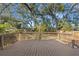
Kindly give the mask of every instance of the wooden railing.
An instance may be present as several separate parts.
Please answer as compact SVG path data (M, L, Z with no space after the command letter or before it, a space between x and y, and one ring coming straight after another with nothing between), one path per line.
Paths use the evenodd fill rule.
M79 48L79 32L78 31L75 31L71 32L66 32L58 33L58 40L59 40L65 43L66 44L70 44L72 48L77 47L75 48Z
M18 40L23 40L21 39L26 40L46 40L53 39L58 37L57 32L40 32L42 33L36 32L23 32L25 33L20 33L19 35L20 39Z
M20 41L21 39L24 39L24 38L28 40L28 39L31 39L33 35L33 39L36 39L37 36L39 38L39 36L41 36L41 40L44 39L46 40L46 37L47 39L50 39L49 37L51 37L51 39L57 39L63 41L63 42L68 43L68 42L71 42L72 40L79 40L79 32L78 31L73 31L73 32L41 32L41 35L39 35L40 33L39 32L24 32L24 33L20 33L20 36L19 37L20 37ZM26 38L29 37L29 38ZM48 37L48 38L47 37Z
M8 34L0 35L0 47L1 45L3 49L4 47L9 45L10 44L15 42L19 40L47 40L52 39L53 41L53 39L61 41L67 44L71 42L73 41L71 40L75 40L75 43L78 44L79 42L79 32L77 31L75 31L71 32L41 32L41 36L39 32L25 32L21 33L23 32L19 33L14 33Z
M0 49L3 49L9 45L15 43L18 39L18 34L16 33L10 33L8 34L4 34L0 35Z

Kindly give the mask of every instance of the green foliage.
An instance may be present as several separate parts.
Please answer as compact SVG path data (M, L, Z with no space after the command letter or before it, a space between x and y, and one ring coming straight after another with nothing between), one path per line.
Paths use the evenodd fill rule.
M46 24L40 24L42 25L38 25L35 27L35 31L38 32L45 32L47 28Z
M64 11L64 4L59 4L58 10L60 11Z
M63 20L59 20L58 25L58 29L60 30L67 31L71 31L72 29L72 28L71 24L67 21L65 20L67 19L61 19Z
M47 28L46 24L42 24L41 26L41 30L42 32L46 31Z
M56 32L56 28L52 28L51 30L50 28L50 32Z
M13 20L12 18L4 16L1 16L1 20L3 20L3 22L7 22Z
M58 17L57 14L58 12L58 16L60 12L63 16L64 15L63 10L65 13L64 7L65 9L65 4L58 3L56 4L53 3L49 4L36 4L32 3L34 4L24 3L26 4L22 3L24 4L15 4L13 5L17 5L17 6L14 12L16 12L16 15L19 15L14 18L10 17L5 16L7 17L4 16L0 18L2 19L0 20L4 20L2 23L4 24L0 24L0 32L5 31L5 29L10 28L12 28L8 26L11 25L12 27L16 27L18 29L24 29L22 28L26 29L25 28L29 31L32 30L32 29L36 31L43 31L41 32L48 31L56 31L57 29L61 30L68 31L72 30L72 28L71 24L67 21L65 20L67 19L60 20L58 19L59 15ZM21 18L21 21L16 21L15 19L16 17ZM53 22L55 24L56 28L53 28L52 26ZM40 27L39 24L39 20L37 19L41 19L40 23L42 23ZM8 25L4 26L5 23L8 23ZM72 9L74 8L70 8L70 10ZM32 23L34 23L33 25L32 27ZM74 24L77 24L77 20L76 23ZM30 30L29 28L30 26ZM36 28L34 29L32 28ZM7 10L8 12L8 9ZM66 11L67 13L67 10ZM76 28L76 25L75 26Z
M12 27L15 27L19 29L20 27L21 29L21 25L22 21L21 20L17 20L17 19L12 17L2 16L1 19L2 20L4 21L2 22L3 24L6 23L10 24Z
M8 29L12 27L11 24L7 23L3 24L0 24L0 31L1 33L6 32L6 29Z
M63 4L57 3L59 4L48 4L47 7L46 7L42 10L44 14L45 13L50 13L55 12L64 11L64 4Z

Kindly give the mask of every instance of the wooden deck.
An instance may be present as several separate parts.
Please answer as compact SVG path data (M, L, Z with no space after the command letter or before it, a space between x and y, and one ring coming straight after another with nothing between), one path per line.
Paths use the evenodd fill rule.
M0 56L77 56L78 55L79 57L79 49L74 49L57 41L53 40L39 40L41 41L37 40L27 40L29 41L25 40L27 41L19 41L12 45L12 46L5 48L7 49L1 50L0 51Z

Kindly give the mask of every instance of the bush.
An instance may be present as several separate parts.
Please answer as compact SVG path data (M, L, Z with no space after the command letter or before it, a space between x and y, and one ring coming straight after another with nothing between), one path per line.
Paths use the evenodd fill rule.
M3 23L5 24L0 24L0 33L2 33L13 32L15 31L15 27L14 29L11 24L7 23Z

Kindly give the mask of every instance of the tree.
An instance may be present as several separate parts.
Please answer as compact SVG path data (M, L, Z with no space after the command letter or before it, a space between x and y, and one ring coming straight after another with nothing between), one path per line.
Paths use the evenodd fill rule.
M12 28L12 25L8 23L4 23L6 24L0 24L0 33L4 33L8 31L5 30Z
M21 22L17 22L17 23L12 21L11 19L11 21L15 24L16 23L17 24L16 27L21 27L22 24L24 26L22 28L26 29L24 28L28 29L26 28L31 28L32 30L38 25L39 27L39 19L41 19L41 27L43 22L44 25L46 25L46 30L47 30L51 31L48 29L52 29L51 30L56 27L56 30L58 30L58 23L60 14L62 14L63 17L62 16L62 20L64 18L66 18L66 21L67 19L69 23L69 19L72 20L70 18L72 17L68 18L71 13L74 14L72 13L74 9L75 11L77 9L78 11L78 8L74 8L79 4L70 4L70 6L69 6L67 11L64 9L66 8L65 5L68 6L68 4L60 4L62 3L53 4L55 3L51 4L39 4L35 3L37 4L30 3L32 4L28 3L25 3L21 4L2 4L1 14L6 12L4 12L7 8L8 12L9 10L12 11L11 7L12 9L14 5L16 8L16 9L13 13L9 13L13 16L12 14L16 12L16 14L19 14L20 19L21 17ZM6 18L5 22L9 20L6 19L10 19L6 17ZM55 26L54 27L52 26L53 22ZM10 17L12 18L11 15ZM16 16L15 17L16 19ZM76 17L77 19L77 16ZM52 18L49 18L50 17Z
M72 25L65 19L61 19L63 20L59 20L58 25L58 29L64 31L69 31L73 30L72 27Z

